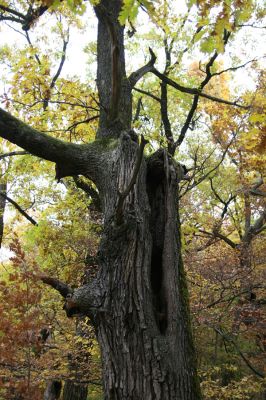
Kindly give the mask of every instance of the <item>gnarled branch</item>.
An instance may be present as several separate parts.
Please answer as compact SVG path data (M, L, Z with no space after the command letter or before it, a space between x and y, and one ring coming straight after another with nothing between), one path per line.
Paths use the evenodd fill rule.
M149 50L151 57L148 63L134 72L129 76L129 80L131 88L133 88L136 84L143 76L149 72L151 72L154 66L156 59L156 57L152 49L150 47Z

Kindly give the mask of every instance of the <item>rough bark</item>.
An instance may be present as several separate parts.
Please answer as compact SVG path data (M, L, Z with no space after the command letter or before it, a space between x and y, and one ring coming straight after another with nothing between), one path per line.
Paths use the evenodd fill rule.
M71 381L66 381L64 385L63 396L63 400L85 400L87 399L88 389L87 385L79 384L77 384Z
M159 160L152 160L147 173L144 163L139 175L137 184L127 200L124 211L126 217L122 226L116 226L111 219L107 221L100 251L102 269L99 278L100 282L105 282L105 302L103 312L97 314L95 321L96 330L102 353L104 386L106 399L200 399L195 372L195 363L187 305L187 295L184 274L180 252L180 242L178 234L176 205L177 183L175 168L163 151ZM133 144L124 140L119 161L116 186L120 187L128 183L136 155Z

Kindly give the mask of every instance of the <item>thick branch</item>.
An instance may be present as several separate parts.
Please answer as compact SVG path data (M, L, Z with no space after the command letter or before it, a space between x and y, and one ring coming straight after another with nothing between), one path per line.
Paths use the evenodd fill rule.
M42 282L50 286L56 290L60 293L62 297L66 298L68 296L73 294L73 289L63 282L55 278L50 277L45 275L40 275L39 277Z
M168 106L167 89L167 85L165 82L161 82L161 103L160 101L161 107L161 118L163 123L165 135L167 139L168 143L168 148L169 154L174 155L175 149L174 141L170 121L168 115Z
M73 176L74 181L77 187L84 191L92 200L93 204L98 211L101 211L101 203L100 198L98 193L92 186L87 183L81 178L77 176Z
M104 21L108 29L111 43L111 66L112 70L111 83L111 101L109 113L109 123L113 121L117 118L118 114L118 107L120 99L121 89L121 76L120 53L118 38L118 35L116 31L116 26L108 12L103 5L104 4L100 4L95 8L97 17Z
M37 222L24 211L15 201L5 194L5 192L1 191L0 192L0 197L4 198L6 200L14 206L24 217L34 225L37 225Z
M2 109L0 109L0 136L21 147L33 154L39 157L46 159L50 161L57 162L61 158L65 156L68 151L73 145L56 139L38 131L31 127L14 117L10 114Z
M143 135L141 135L141 140L139 148L136 162L131 179L126 189L121 193L119 193L119 197L118 202L116 213L116 220L118 225L121 225L123 220L123 205L126 198L129 194L133 188L136 182L137 178L140 168L143 156L144 148L147 143L148 143L145 139Z
M265 229L266 215L266 207L260 214L258 218L256 220L253 225L251 225L247 231L246 231L244 236L243 237L243 242L248 243L250 243L254 236L255 236Z
M136 84L143 76L149 72L151 72L154 66L156 59L156 57L154 53L150 47L149 49L149 53L150 51L151 58L148 63L134 72L130 75L129 80L131 88L133 88Z
M82 145L65 142L45 134L36 130L14 117L4 110L0 109L0 136L21 147L32 154L36 156L56 163L56 177L59 181L62 177L83 174L97 184L104 173L106 158L101 156L103 152L101 145L101 141L96 141L88 144Z
M199 228L199 232L200 232L206 235L210 236L214 238L216 237L222 240L230 246L230 247L235 248L237 247L237 244L224 235L218 232L210 232L200 229Z

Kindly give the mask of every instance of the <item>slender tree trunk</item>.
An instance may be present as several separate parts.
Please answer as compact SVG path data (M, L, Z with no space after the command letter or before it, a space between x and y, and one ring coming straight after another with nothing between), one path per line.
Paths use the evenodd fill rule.
M5 209L6 201L5 197L1 196L1 192L5 194L7 189L7 185L6 182L0 182L0 249L1 247L3 238L4 226L4 213Z

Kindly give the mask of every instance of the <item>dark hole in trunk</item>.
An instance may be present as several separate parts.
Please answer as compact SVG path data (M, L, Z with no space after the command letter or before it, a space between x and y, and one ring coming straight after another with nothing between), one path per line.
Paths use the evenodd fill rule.
M165 177L163 157L163 153L155 153L148 164L147 179L147 188L151 210L150 225L150 230L152 238L152 243L151 266L150 273L151 285L153 300L154 314L156 323L161 334L165 334L167 327L167 303L163 285L164 275L164 270L163 253L165 234L165 192L164 183Z
M152 249L151 264L151 285L153 297L153 301L154 311L156 323L161 333L164 334L167 328L167 306L163 292L163 288L162 284L163 280L162 255L162 250L154 245Z

